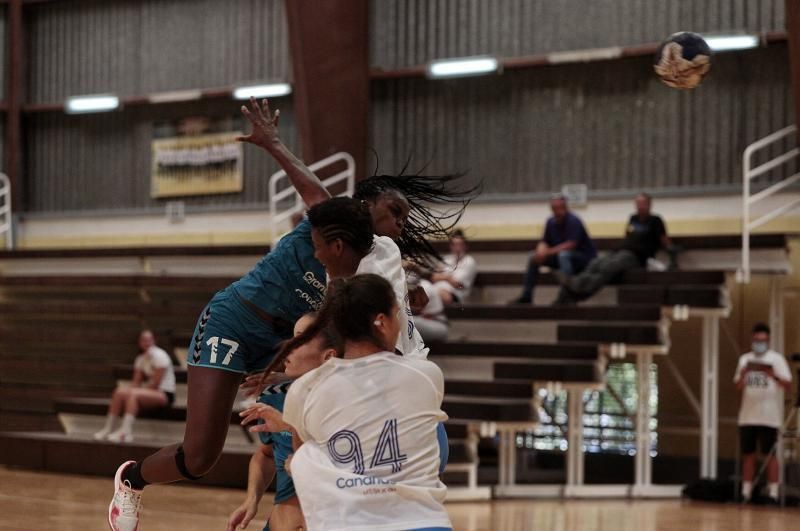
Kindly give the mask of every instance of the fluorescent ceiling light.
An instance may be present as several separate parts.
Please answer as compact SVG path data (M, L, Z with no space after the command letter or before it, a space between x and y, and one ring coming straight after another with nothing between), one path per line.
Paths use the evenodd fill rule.
M440 60L431 62L428 66L427 71L428 77L435 78L440 78L470 76L492 73L499 71L499 64L496 58L483 56L485 57L474 57Z
M548 61L552 64L575 63L614 59L618 58L622 56L622 48L618 47L603 48L558 52L551 53L547 57Z
M286 83L276 83L274 84L270 84L249 86L239 87L234 90L233 95L234 98L240 100L245 100L252 97L257 98L273 97L284 96L290 94L292 90L290 84Z
M759 40L758 36L752 35L717 35L713 36L702 36L712 50L716 52L721 51L740 50L754 48L759 45Z
M112 95L94 95L90 96L78 96L68 98L65 105L66 112L71 114L110 111L119 108L119 97Z
M199 100L202 96L202 92L199 90L183 90L179 91L175 91L163 92L151 94L148 98L150 102L155 104L179 102Z

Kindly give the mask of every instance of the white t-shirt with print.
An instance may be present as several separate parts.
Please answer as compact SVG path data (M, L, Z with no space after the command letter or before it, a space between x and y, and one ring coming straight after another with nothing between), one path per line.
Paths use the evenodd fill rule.
M396 347L404 356L418 358L427 358L429 349L425 347L424 341L415 326L410 308L406 276L405 272L402 266L402 258L400 250L391 238L383 236L375 236L373 250L361 260L356 274L375 274L384 278L391 283L396 295L400 311L401 330Z
M464 288L457 288L448 282L444 281L436 282L436 286L450 292L456 296L461 303L465 302L471 292L478 270L476 260L470 255L466 255L460 258L453 254L448 254L443 257L444 267L442 271L445 273L450 273L454 279L461 284Z
M783 388L771 377L762 371L750 371L745 375L746 381L739 413L738 422L739 426L747 426L754 425L778 428L783 424L784 400ZM772 350L768 351L760 356L751 351L740 357L733 383L739 383L745 368L749 363L771 365L776 376L785 381L791 381L792 377L789 367L783 355Z
M304 442L293 458L291 472L309 530L346 530L350 531L395 530L431 527L452 527L443 504L447 487L440 481L438 470L440 462L437 425L448 418L441 408L444 386L442 371L432 362L384 352L353 360L334 358L295 381L287 393L283 419L295 428Z
M423 289L428 297L428 302L422 312L423 315L429 317L437 317L444 316L445 307L440 295L433 284L429 280L422 279L419 284Z
M167 352L156 346L152 346L146 352L136 357L134 364L134 369L141 370L148 380L152 377L153 372L157 369L165 369L159 385L159 390L166 392L174 393L176 388L176 382L173 364L171 359Z

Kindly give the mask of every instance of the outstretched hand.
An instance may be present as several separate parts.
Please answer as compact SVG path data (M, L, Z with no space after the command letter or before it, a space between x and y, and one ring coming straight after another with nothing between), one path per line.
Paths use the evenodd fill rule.
M250 135L236 137L236 141L247 142L268 149L272 146L280 143L278 131L278 126L280 114L280 109L272 113L267 99L262 99L260 106L254 97L250 97L250 110L245 104L241 108L242 113L251 124L252 128Z
M241 423L243 426L260 419L265 422L262 424L258 424L249 428L249 432L276 432L287 431L292 428L283 421L283 416L281 412L270 406L261 403L257 403L239 414L242 419Z
M255 517L258 511L258 503L256 500L248 498L244 503L231 513L227 524L226 531L234 531L246 529L251 520Z
M256 398L261 394L268 385L284 383L291 380L285 374L281 373L262 372L247 376L242 384L240 384L240 388L246 397L251 398Z

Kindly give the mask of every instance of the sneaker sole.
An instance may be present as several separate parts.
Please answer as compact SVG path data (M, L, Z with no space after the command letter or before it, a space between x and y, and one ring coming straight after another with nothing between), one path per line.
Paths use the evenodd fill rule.
M132 460L124 463L117 469L114 480L114 496L111 501L109 505L108 512L108 521L109 527L111 531L115 531L111 518L115 499L121 484L121 476L124 470L129 466L136 463Z

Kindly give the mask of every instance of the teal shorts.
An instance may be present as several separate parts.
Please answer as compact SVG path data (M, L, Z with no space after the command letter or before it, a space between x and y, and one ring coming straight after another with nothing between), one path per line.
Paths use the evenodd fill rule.
M197 322L187 356L188 365L212 368L245 374L263 370L275 356L281 342L291 338L293 332L288 325L279 329L272 323L265 321L241 300L233 288L229 287L215 295L202 312Z

